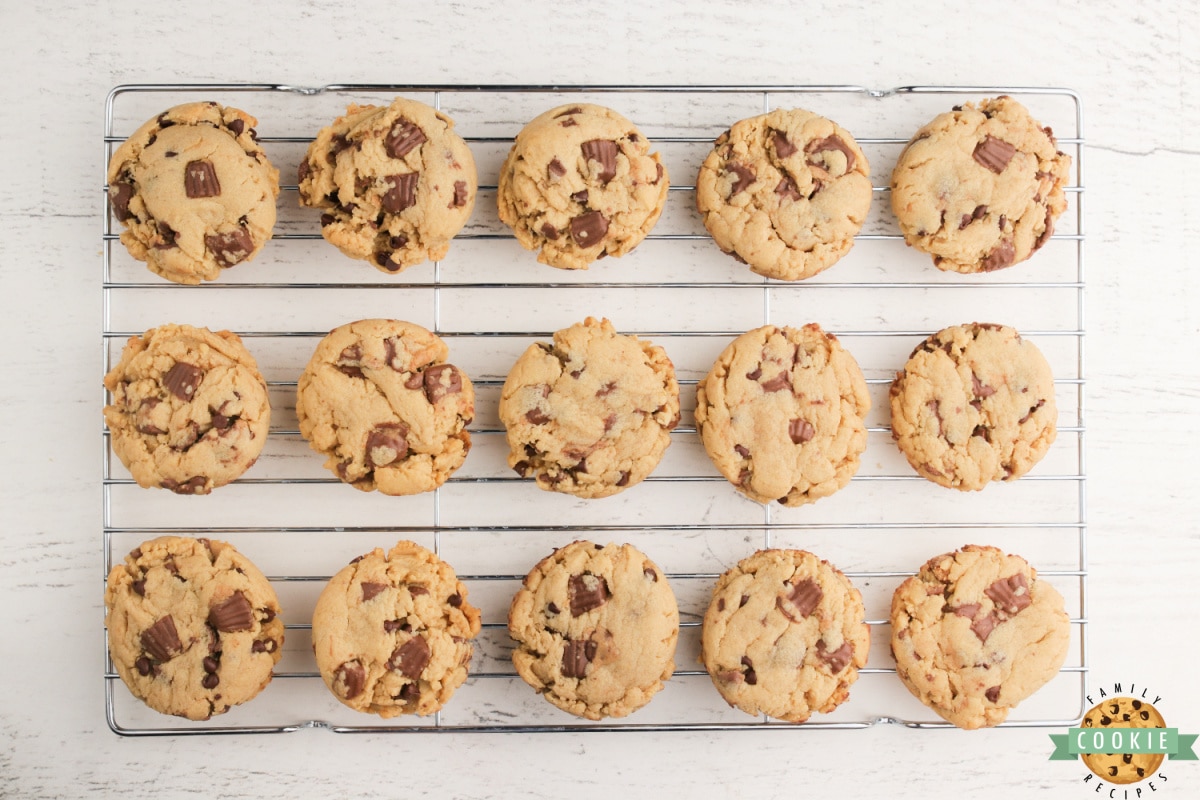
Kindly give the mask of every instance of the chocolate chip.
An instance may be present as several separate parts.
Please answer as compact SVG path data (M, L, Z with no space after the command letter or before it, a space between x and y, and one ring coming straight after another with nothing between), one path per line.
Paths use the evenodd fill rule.
M664 168L662 164L656 162L656 177L654 181L652 181L652 185L656 185L660 182L664 175Z
M414 680L418 679L430 660L431 652L428 644L423 636L415 635L402 645L396 648L385 665L387 669L397 671L406 677Z
M409 173L385 176L383 180L391 186L381 199L382 206L388 213L397 214L415 204L415 195L419 178L419 172Z
M1135 710L1139 710L1142 708L1142 704L1140 700L1133 700L1131 705Z
M984 205L977 205L971 214L963 214L961 220L959 230L965 229L971 222L982 219L986 214L988 210L988 206Z
M736 175L736 179L731 186L730 197L735 196L751 185L756 179L756 173L752 167L736 162L729 162L726 166L726 171Z
M389 632L402 631L406 632L411 630L411 626L406 620L396 619L384 621L383 625L385 632Z
M979 398L984 398L989 397L995 394L997 390L993 387L984 384L975 373L972 373L972 387L974 395Z
M749 599L749 595L743 594L740 599L739 604L739 608L744 607L748 603Z
M128 209L134 190L133 184L125 182L115 182L110 185L109 199L116 217L121 223L130 219L134 216Z
M646 567L643 571L644 576L650 579L654 582L658 582L658 575L652 568Z
M752 381L758 381L762 374L761 364L752 371L746 374L746 378Z
M541 425L549 422L551 419L538 408L534 408L527 412L525 415L526 420L532 424L537 425Z
M1017 573L1008 578L995 581L985 590L985 595L993 600L998 610L1008 615L1015 615L1032 603L1025 574Z
M400 688L399 698L408 704L414 703L418 701L420 697L420 687L416 682L406 684Z
M1037 252L1053 234L1054 228L1054 221L1052 211L1047 207L1045 218L1044 229L1042 233L1038 235L1032 247L1031 252Z
M619 487L623 487L628 485L631 477L630 471L622 471L619 476L619 478L615 485Z
M807 421L802 419L794 419L789 422L789 436L793 444L802 444L811 440L815 434L815 429L813 425Z
M157 220L156 225L158 236L158 241L154 243L153 248L163 250L172 248L176 246L176 242L177 232L172 229L167 223Z
M341 372L349 377L366 378L361 369L362 350L360 345L356 344L347 347L343 349L334 365Z
M757 685L757 675L752 662L748 656L743 656L740 661L741 665L745 667L744 674L745 683L749 685Z
M561 177L566 174L566 169L559 159L553 158L549 163L547 169L549 180L553 181Z
M388 584L376 582L364 582L361 584L362 602L368 602L382 592L389 588Z
M582 113L582 108L578 106L572 106L554 115L554 118L559 118L570 115Z
M571 575L568 585L568 595L570 611L573 618L581 615L604 605L612 595L604 578L588 573Z
M339 666L335 673L333 689L345 699L352 699L362 693L365 687L366 675L365 670L361 663L356 660L347 662Z
M817 657L827 664L833 674L838 674L848 665L853 656L853 646L849 641L845 641L837 650L827 651L824 639L819 639L816 645Z
M154 659L159 662L166 662L179 655L184 650L171 614L158 619L140 635L140 642L143 649Z
M429 403L435 404L448 395L461 393L462 389L462 377L457 368L449 364L432 366L425 370L423 379L424 391Z
M350 143L346 136L342 134L337 134L332 136L329 149L326 154L326 160L331 165L335 165L337 155L349 148Z
M989 702L996 703L998 702L1001 687L997 685L989 688L985 691L985 696Z
M202 494L207 487L207 478L203 476L194 476L182 482L178 482L169 478L163 478L160 483L160 486L181 495Z
M780 391L784 389L791 389L790 377L787 372L782 372L769 380L762 383L762 388L764 392L770 393Z
M448 603L451 607L458 608L462 606L463 600L462 596L456 593L451 595L446 599Z
M1014 263L1015 257L1015 249L1013 241L1008 239L1002 239L993 249L982 262L981 267L982 271L989 272L1009 266Z
M582 190L571 194L571 199L575 202L586 206L588 201L589 195L587 190Z
M202 662L202 667L206 673L216 673L219 667L219 664L217 660L211 656L206 656Z
M789 198L794 201L801 199L801 194L793 181L789 177L784 176L774 190L775 194Z
M777 157L782 159L790 156L798 150L782 131L772 130L772 141L774 145Z
M981 643L985 643L998 622L995 614L988 614L987 616L974 620L970 626L971 630L977 637Z
M744 446L740 444L735 444L734 449L737 454L743 458L749 458L751 454L750 450Z
M618 149L615 141L597 139L582 143L581 148L585 161L597 161L600 165L598 177L601 182L606 184L616 176L616 157Z
M856 158L853 151L837 134L810 142L805 148L805 153L810 156L806 161L810 166L821 166L820 161L815 161L812 157L824 152L840 151L845 156L846 164L844 175L851 172L855 166Z
M417 584L406 585L406 587L410 595L414 597L419 596L424 596L429 594L429 591L424 585Z
M266 640L255 640L252 644L251 649L252 653L273 653L277 647L277 643L272 639L268 639Z
M205 675L202 681L202 686L206 689L215 689L219 684L220 680L217 674L210 673Z
M222 632L233 632L253 629L254 617L251 604L241 591L235 591L226 599L219 603L211 605L207 619L208 624Z
M555 241L559 236L559 232L549 221L542 224L541 232L548 240Z
M578 122L573 118L569 118L563 121L559 124L563 127L572 127L578 125Z
M228 129L233 132L236 137L243 132L245 125L244 121L241 119L235 119L227 123Z
M563 676L569 678L584 678L587 668L595 656L597 649L597 642L590 640L582 641L570 640L565 642L564 649L562 669Z
M591 247L603 240L607 233L609 226L609 221L598 211L589 211L573 218L570 222L569 226L572 237L578 246L585 248Z
M612 393L616 388L616 382L611 381L606 383L594 393L596 397L605 397Z
M401 118L394 123L385 139L384 146L385 152L394 159L401 159L413 149L426 141L426 136L418 126L407 120Z
M1013 145L989 135L976 146L972 154L975 161L996 174L1001 174L1015 155L1016 149Z
M238 227L231 231L205 236L205 244L219 265L225 268L231 267L247 259L251 254L254 248L253 240L248 230L242 227Z
M718 598L717 604L717 608L718 612L724 612L726 605L725 600L722 596L722 598Z
M462 207L466 205L468 198L468 191L466 181L455 181L454 186L454 192L452 200L449 206L451 208Z
M384 423L374 427L367 438L365 452L365 465L372 469L387 466L403 459L408 453L407 437L408 429L403 423Z
M144 578L136 581L132 582L131 587L134 592L140 596L145 596L145 586L146 582Z
M141 656L135 662L135 667L140 675L144 677L149 675L152 670L152 666L150 660L144 656Z
M551 602L547 606L547 611L552 615L558 615L562 611L555 603Z
M811 615L823 598L823 591L817 583L811 579L805 578L793 584L784 584L788 587L785 593L777 597L776 607L789 619L796 622ZM793 607L799 616L790 611Z
M208 160L197 160L189 162L186 166L184 176L184 185L186 196L193 199L221 196L221 187L213 163Z

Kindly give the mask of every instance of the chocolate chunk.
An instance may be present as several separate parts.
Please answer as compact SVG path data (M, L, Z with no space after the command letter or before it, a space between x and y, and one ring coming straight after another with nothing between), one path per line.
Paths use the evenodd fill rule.
M354 344L343 349L334 365L341 372L349 377L366 378L361 369L361 361L362 353L360 345Z
M1030 252L1037 252L1053 234L1054 228L1054 221L1052 211L1047 207L1045 218L1045 226L1043 232L1037 236Z
M419 172L409 173L385 176L384 181L392 187L381 197L381 204L388 213L397 214L415 204L415 195L419 178Z
M278 643L273 639L267 639L265 640L255 640L252 644L251 649L252 653L274 653L278 646Z
M789 198L794 201L801 199L801 194L793 181L789 177L784 176L774 190L775 194Z
M746 374L746 378L753 381L758 381L762 374L761 364L750 372Z
M177 234L167 223L160 221L155 222L158 235L158 240L152 246L156 249L164 250L175 247Z
M392 158L401 159L413 149L426 141L426 137L421 129L413 123L401 118L394 123L385 139L384 146L385 152Z
M387 466L403 459L408 453L407 437L408 429L403 423L384 423L374 427L367 438L364 459L366 466L373 469Z
M247 228L239 227L231 231L205 236L205 244L219 265L225 268L231 267L247 259L255 248L252 238Z
M184 176L184 185L186 196L193 199L221 196L221 187L213 163L208 160L198 160L189 162L186 166Z
M109 199L116 217L121 223L130 219L134 216L128 209L129 203L135 190L132 184L125 182L115 182L110 185Z
M332 214L328 213L323 213L320 218L320 223L323 228L328 226L332 224L337 221L336 217Z
M1028 583L1023 573L1016 573L1008 578L995 581L985 590L985 594L995 603L997 610L1007 615L1014 615L1031 605L1032 601L1028 589Z
M974 395L979 398L984 398L989 397L995 394L997 390L993 387L987 385L982 382L975 373L972 373L972 387Z
M985 692L985 696L989 702L996 703L997 704L1001 688L999 685L988 688Z
M652 568L646 567L643 571L644 576L650 579L654 582L658 582L658 574Z
M449 206L451 208L462 207L466 205L468 197L468 191L466 181L455 181L454 186L454 192L452 200Z
M335 165L337 155L349 148L350 143L346 136L341 134L337 134L332 137L329 149L326 154L326 160L331 165Z
M550 418L538 408L534 408L527 412L525 416L526 420L532 424L537 425L542 425L549 422Z
M252 606L250 602L241 591L236 591L226 599L219 603L211 605L207 619L208 624L222 632L233 632L253 629L254 619Z
M981 643L985 643L990 634L998 622L994 613L987 616L974 620L970 626L971 630L977 637Z
M564 648L562 671L563 676L569 678L584 678L587 668L595 656L597 649L597 642L590 640L582 641L570 640L565 643Z
M596 397L606 397L614 391L616 387L616 383L611 381L606 383L594 393Z
M790 377L787 372L782 372L769 380L762 382L762 388L764 392L770 393L787 389L791 389Z
M578 246L585 248L591 247L603 240L607 233L610 222L598 211L589 211L573 218L570 222L569 226L572 237Z
M856 158L853 150L836 134L828 137L810 142L805 148L805 153L810 157L805 161L811 166L823 167L821 163L812 157L824 152L839 151L845 156L846 164L844 175L851 172L855 166Z
M362 602L368 602L382 592L389 588L387 584L376 582L364 582L361 584Z
M745 667L743 674L745 683L749 685L757 685L757 675L751 659L747 656L743 656L740 661L741 665Z
M398 698L409 704L417 702L420 697L420 689L419 684L415 683L408 683L401 687Z
M811 579L805 578L793 584L785 584L788 588L785 593L778 596L776 604L780 611L793 622L797 622L811 615L823 598L823 591L817 583ZM793 607L799 616L790 612Z
M559 159L553 158L549 163L547 169L549 180L553 181L561 177L566 174L566 169Z
M660 182L663 177L664 173L664 168L662 164L656 162L656 177L654 181L652 181L652 185L656 185Z
M406 585L406 587L412 597L429 595L428 589L424 586L419 584Z
M971 603L969 604L965 604L949 609L957 616L973 619L981 607L979 603Z
M404 384L406 388L415 390L424 388L424 371L415 371L405 380Z
M1013 145L989 135L976 146L972 154L973 158L980 164L996 174L1002 173L1016 153L1016 149Z
M359 661L355 660L344 663L335 671L333 689L345 699L352 699L362 693L365 687L366 677L365 669Z
M154 410L161 402L156 398L146 398L141 402L135 415L135 427L138 432L148 435L159 435L166 434L167 431L159 428L153 424L152 417Z
M159 662L166 662L179 655L184 650L171 614L158 619L140 635L140 642L143 649L154 659Z
M772 130L772 141L774 145L777 157L782 159L790 156L798 150L793 143L789 140L783 132L776 130Z
M414 680L418 679L430 660L431 652L428 644L423 636L415 635L406 642L394 650L385 666L387 669L397 671L406 677Z
M571 575L568 586L568 595L570 610L572 617L577 617L587 612L603 606L611 596L607 583L603 578L589 573Z
M813 425L807 421L802 419L792 419L789 424L789 436L793 444L802 444L811 440L815 434L815 429Z
M587 190L582 190L572 194L571 199L577 203L586 206L589 196Z
M986 214L988 210L988 206L984 205L977 205L971 214L963 214L961 220L959 230L965 229L971 222L982 219Z
M404 372L404 360L398 357L398 353L397 342L400 341L400 337L389 337L384 340L385 356L384 361L390 368L397 372ZM421 384L421 378L420 373L414 373L404 384L409 388L420 388ZM417 379L416 385L412 386L407 385L415 378Z
M233 132L235 136L241 135L245 127L244 121L240 119L235 119L227 123L228 129Z
M544 222L541 228L542 233L548 240L555 241L559 236L559 231L549 222Z
M145 596L145 585L146 581L143 579L135 581L130 585L133 591L140 596Z
M1005 239L1000 241L990 253L986 256L981 265L982 271L988 272L1009 266L1014 263L1015 255L1015 249L1013 240Z
M236 418L223 415L218 412L213 412L211 419L213 428L220 432L224 432L230 428Z
M394 619L392 620L385 620L383 624L384 630L388 632L402 631L407 632L411 630L411 626L406 620L398 619Z
M205 373L198 367L189 363L180 361L175 363L172 367L163 377L163 386L172 394L183 401L190 401L198 388Z
M462 377L457 368L450 364L441 364L425 369L423 382L425 394L430 404L435 404L448 395L462 393Z
M853 656L853 646L849 641L845 641L838 649L831 652L827 650L824 640L820 638L816 645L817 656L828 665L833 674L840 673L849 663Z
M560 124L563 127L570 127L578 125L578 122L572 117L562 121Z
M729 162L726 166L726 171L736 175L736 179L731 186L730 197L735 196L751 185L756 179L756 173L752 167L736 162Z
M735 452L742 458L749 458L751 454L750 450L744 446L740 444L736 444L734 447Z
M554 118L559 118L570 115L582 113L582 108L578 106L573 106L554 115Z
M403 235L394 235L389 238L388 245L394 250L398 250L404 247L408 242L408 238Z
M739 604L739 608L744 607L748 603L749 599L749 595L743 594L740 599Z
M581 148L585 160L598 162L600 166L598 177L601 182L606 184L616 176L616 157L618 150L616 142L608 140L597 139L582 143Z
M163 478L160 484L162 488L166 488L178 494L184 495L193 494L203 494L207 484L207 479L203 476L194 476L182 482L178 482L169 478Z
M619 478L615 485L619 487L623 487L628 485L631 477L630 471L622 471L619 476Z

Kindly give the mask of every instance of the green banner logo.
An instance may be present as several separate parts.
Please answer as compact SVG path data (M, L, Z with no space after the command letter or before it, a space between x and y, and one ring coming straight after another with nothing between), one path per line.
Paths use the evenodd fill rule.
M1075 760L1081 754L1101 753L1162 754L1173 760L1197 760L1197 755L1192 749L1199 734L1180 734L1178 728L1082 728L1074 727L1064 734L1049 734L1055 748L1049 760Z

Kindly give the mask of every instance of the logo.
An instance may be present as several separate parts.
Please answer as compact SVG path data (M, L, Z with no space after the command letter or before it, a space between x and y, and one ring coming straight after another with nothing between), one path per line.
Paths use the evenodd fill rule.
M1088 704L1100 699L1084 716L1079 727L1070 728L1065 734L1049 734L1055 748L1049 760L1080 760L1089 771L1082 780L1094 794L1121 800L1143 797L1143 784L1147 793L1157 791L1168 779L1163 767L1164 760L1198 760L1192 749L1198 734L1181 734L1177 728L1168 727L1162 714L1155 706L1163 700L1143 687L1140 692L1131 683L1127 694L1119 683L1113 685L1111 694L1102 687L1096 696L1086 696ZM1105 783L1115 784L1105 793Z

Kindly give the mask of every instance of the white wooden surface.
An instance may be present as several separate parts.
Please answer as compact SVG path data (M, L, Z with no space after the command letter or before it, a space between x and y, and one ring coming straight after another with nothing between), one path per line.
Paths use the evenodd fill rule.
M881 88L915 83L1057 85L1079 89L1085 101L1087 184L1091 685L1136 681L1157 693L1168 724L1194 731L1200 724L1188 620L1198 604L1197 496L1191 474L1200 423L1200 372L1195 365L1196 283L1188 245L1197 238L1197 42L1200 14L1175 3L1104 3L1047 10L1039 3L882 8L866 2L810 4L803 9L735 2L589 10L533 4L423 6L335 0L248 9L219 1L189 10L82 3L5 6L0 61L9 80L2 117L7 155L0 205L6 381L0 391L10 422L1 430L6 548L1 560L0 669L8 693L0 707L0 796L332 796L421 794L433 797L606 796L618 790L665 797L756 796L785 791L849 792L856 796L1024 796L1039 788L1051 796L1082 797L1082 766L1048 761L1047 730L921 732L890 727L854 731L458 736L335 736L319 730L274 737L128 740L111 735L103 719L99 547L99 203L102 98L113 84L135 82L263 80L312 85L333 81L495 83L854 83ZM1168 788L1177 794L1200 785L1196 765L1167 762Z

